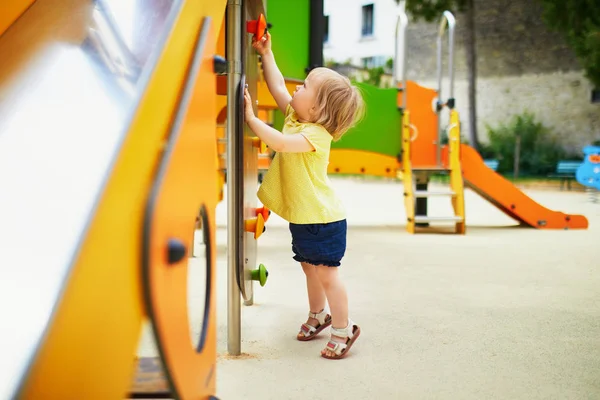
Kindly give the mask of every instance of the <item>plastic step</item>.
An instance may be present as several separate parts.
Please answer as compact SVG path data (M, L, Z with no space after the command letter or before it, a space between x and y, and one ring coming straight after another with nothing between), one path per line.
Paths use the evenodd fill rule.
M463 221L463 218L459 216L436 217L428 216L415 216L414 218L414 222L417 223L438 222L459 222Z
M422 172L433 173L437 173L450 172L450 169L442 166L437 166L433 165L435 166L427 166L413 167L412 170L413 173Z
M439 196L452 196L450 197L456 196L456 192L448 190L446 191L426 191L416 190L418 191L414 191L414 197L417 198L421 198Z

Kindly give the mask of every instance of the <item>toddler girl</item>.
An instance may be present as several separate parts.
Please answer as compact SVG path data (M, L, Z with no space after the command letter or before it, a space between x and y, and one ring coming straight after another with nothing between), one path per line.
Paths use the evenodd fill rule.
M345 253L347 228L345 212L342 204L332 188L327 173L331 142L338 139L361 118L364 111L364 104L360 94L347 78L327 68L315 68L308 75L302 85L298 85L292 97L287 90L284 79L276 64L271 48L271 37L268 32L262 39L253 41L253 46L261 56L265 79L270 92L285 117L283 133L271 128L254 115L249 91L245 90L245 120L252 131L276 153L258 191L258 197L264 205L287 221L292 235L293 258L300 263L306 276L310 312L307 322L302 325L296 339L303 341L309 341L331 324L331 338L320 354L329 359L344 358L360 334L360 328L348 317L348 301L346 289L338 274L338 268ZM325 309L327 300L331 316Z

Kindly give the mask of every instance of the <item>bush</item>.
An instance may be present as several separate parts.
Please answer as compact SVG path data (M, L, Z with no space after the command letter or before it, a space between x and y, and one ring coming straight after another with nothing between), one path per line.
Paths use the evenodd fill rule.
M557 141L551 129L536 121L533 114L527 112L515 116L507 123L494 128L486 126L488 132L489 144L481 146L481 153L483 158L495 158L499 160L498 173L508 173L514 171L514 165L517 135L521 138L520 146L519 175L542 176L554 172L558 161L567 157L566 153Z

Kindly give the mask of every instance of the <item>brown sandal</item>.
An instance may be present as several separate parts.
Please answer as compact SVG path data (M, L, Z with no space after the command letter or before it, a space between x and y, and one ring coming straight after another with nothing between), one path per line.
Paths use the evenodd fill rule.
M342 329L332 328L331 331L331 335L342 338L346 338L346 343L343 343L332 340L328 342L325 348L321 353L321 356L327 359L341 359L345 357L356 340L360 335L361 331L359 326L349 320L349 323L347 327ZM334 353L334 356L325 355L327 350Z
M300 331L297 336L298 341L307 341L311 340L316 336L324 329L331 325L331 315L322 310L321 312L317 313L309 312L309 318L313 318L318 320L319 325L315 327L305 323L301 325Z

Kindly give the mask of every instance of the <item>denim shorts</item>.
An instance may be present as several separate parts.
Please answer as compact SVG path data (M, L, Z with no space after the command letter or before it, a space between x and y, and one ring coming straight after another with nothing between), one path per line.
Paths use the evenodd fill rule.
M347 223L345 219L338 221L329 223L309 224L298 224L290 223L289 226L292 237L292 249L294 253L294 260L315 265L324 265L334 267L340 266L340 262L345 253L346 246Z

